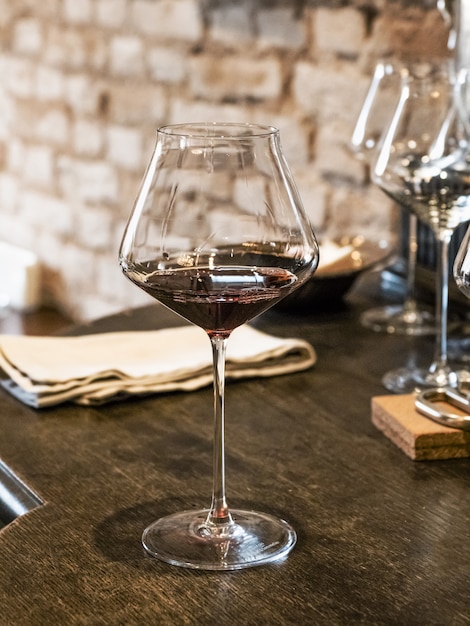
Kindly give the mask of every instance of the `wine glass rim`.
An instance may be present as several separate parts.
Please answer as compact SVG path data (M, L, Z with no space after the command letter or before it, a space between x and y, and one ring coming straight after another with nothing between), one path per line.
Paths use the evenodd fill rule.
M186 123L170 124L159 127L156 133L172 136L181 136L190 137L196 139L203 139L217 137L229 140L245 140L249 137L266 137L278 135L279 131L276 127L269 125L264 125L255 123L233 122L205 122L191 123Z

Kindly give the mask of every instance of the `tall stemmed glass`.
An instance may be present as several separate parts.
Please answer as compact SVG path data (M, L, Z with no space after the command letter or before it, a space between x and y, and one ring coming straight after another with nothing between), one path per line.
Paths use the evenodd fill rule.
M296 533L287 522L267 514L228 508L225 491L224 435L224 372L226 344L233 330L274 305L306 281L316 269L319 258L318 247L281 148L279 131L273 127L243 124L204 123L167 126L158 130L156 146L124 234L120 252L120 264L126 276L138 286L168 307L204 330L210 339L213 355L214 385L214 443L212 504L208 509L175 513L156 521L143 532L143 544L148 553L171 564L198 569L221 570L239 569L270 562L285 556L296 542Z
M457 226L470 219L470 178L465 158L467 151L466 125L460 115L460 109L457 105L461 79L456 81L452 67L448 62L436 63L424 63L415 65L403 82L400 101L382 147L373 171L373 179L385 192L429 226L437 239L439 258L439 266L436 272L436 342L434 358L429 368L400 368L385 375L384 384L390 390L396 392L406 392L416 389L430 387L457 386L457 374L448 364L447 349L448 287L449 273L449 243Z
M376 64L370 84L350 140L350 147L355 156L366 163L370 167L376 159L381 136L390 123L400 95L402 73L406 73L406 67L399 60L381 60ZM361 316L361 324L376 331L417 336L435 333L435 322L431 313L419 305L416 296L417 236L418 219L414 214L406 211L403 216L403 233L407 235L406 286L403 304L387 305L366 310Z

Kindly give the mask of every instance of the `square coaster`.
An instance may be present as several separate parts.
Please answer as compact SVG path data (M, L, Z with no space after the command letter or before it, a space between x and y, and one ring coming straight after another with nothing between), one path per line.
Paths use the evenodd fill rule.
M390 395L373 397L371 401L372 423L413 460L439 460L470 457L470 432L444 426L420 414L415 408L415 395L410 393L405 395Z

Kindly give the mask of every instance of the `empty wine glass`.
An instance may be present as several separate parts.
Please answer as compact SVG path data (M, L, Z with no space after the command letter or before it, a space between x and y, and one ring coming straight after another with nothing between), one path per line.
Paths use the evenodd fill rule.
M279 131L272 127L245 124L203 123L167 126L158 129L156 146L124 234L120 252L120 264L124 273L132 282L168 307L205 331L212 345L214 380L214 442L212 502L210 508L174 513L156 521L143 532L143 544L148 553L171 564L197 569L232 570L267 563L285 556L295 544L297 534L286 521L264 513L229 508L226 501L224 451L224 373L226 344L233 330L271 307L311 277L319 261L318 247L281 148Z
M407 69L401 62L394 60L382 60L377 63L363 104L351 137L350 146L355 156L371 166L376 158L380 139L384 131L389 125L400 95L402 73ZM417 235L418 221L414 214L405 211L402 216L403 223L402 227L403 235L407 237L406 282L404 303L395 305L387 305L366 310L361 316L361 324L376 331L410 335L426 335L435 333L435 323L431 313L418 304L416 296Z
M448 289L449 271L449 243L457 226L470 219L470 177L466 160L467 148L466 124L460 115L460 108L456 104L462 78L456 82L452 65L448 62L415 64L404 80L399 103L385 138L373 171L373 179L386 193L430 227L438 241L439 265L436 272L436 341L434 358L429 368L412 367L395 370L385 375L383 382L387 389L396 392L408 392L418 388L454 386L458 383L456 372L449 366L447 352Z

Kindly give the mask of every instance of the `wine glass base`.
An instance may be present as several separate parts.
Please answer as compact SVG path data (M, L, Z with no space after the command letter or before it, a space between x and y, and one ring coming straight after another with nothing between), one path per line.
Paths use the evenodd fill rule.
M143 547L151 555L170 564L188 568L206 570L236 570L270 563L281 559L287 555L296 544L296 533L287 522L267 514L250 511L238 510L231 511L232 522L219 526L207 523L209 509L198 511L186 511L161 518L145 529L142 538Z
M436 325L433 315L428 311L421 309L413 309L409 310L401 305L391 305L389 306L379 307L367 310L361 316L360 321L363 326L371 329L377 332L382 332L390 334L395 334L417 336L422 336L435 334L436 330Z
M458 382L458 378L457 373L447 366L438 368L434 371L424 368L410 368L404 367L395 369L390 371L383 376L382 381L385 388L393 393L402 394L412 393L431 388L456 387Z

